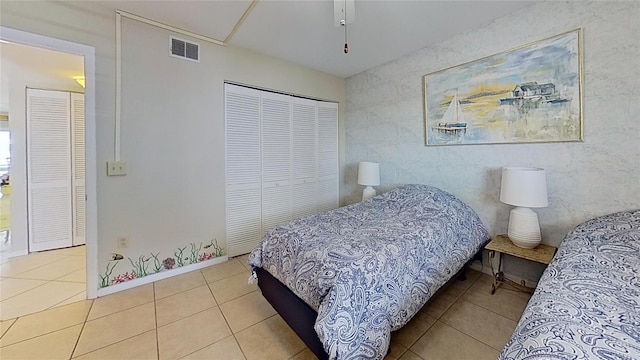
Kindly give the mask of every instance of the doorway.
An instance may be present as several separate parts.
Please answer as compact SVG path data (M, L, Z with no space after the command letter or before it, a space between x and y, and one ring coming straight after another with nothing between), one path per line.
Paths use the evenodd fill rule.
M84 93L60 89L64 86L61 82L57 89L51 90L26 87L26 118L27 184L28 246L29 252L58 249L84 244L85 227L84 160ZM73 74L82 71L82 58L72 55L62 54L68 57L68 65L79 59L79 68L69 71ZM51 64L50 59L60 55L47 50L47 64ZM46 68L51 72L51 67Z
M14 273L16 278L31 276L48 277L41 279L27 279L37 286L24 292L51 287L53 282L49 277L57 277L68 284L77 283L73 290L76 294L59 302L77 300L84 298L95 298L97 294L96 207L95 199L96 187L95 142L95 90L93 85L95 77L95 57L93 47L51 38L2 27L0 33L1 46L33 46L35 51L47 51L56 50L67 56L76 56L84 67L83 71L74 73L59 71L55 74L47 74L42 82L37 83L32 81L26 86L60 90L77 93L82 91L81 76L84 71L84 81L88 86L84 89L85 97L85 116L84 127L87 133L83 136L86 147L86 151L82 160L86 170L86 178L83 182L86 187L85 213L87 246L73 247L60 250L38 252L33 254L17 257L28 253L30 247L26 245L29 232L26 211L28 207L26 184L19 190L18 179L24 184L28 181L27 170L27 152L26 101L22 102L23 111L8 108L8 120L11 134L11 164L9 171L11 186L11 195L16 206L12 203L12 212L10 238L11 242L9 249L5 246L1 254L3 275ZM61 87L55 80L61 77L68 78L66 87ZM70 269L69 263L82 268L67 274L59 274ZM2 286L20 292L29 286ZM2 76L6 79L9 70L3 61ZM18 118L14 127L12 123L14 115L19 118L22 113L22 127ZM25 83L21 91L24 97L26 90ZM52 56L48 55L47 62L51 63ZM2 284L10 278L4 278L0 283ZM3 298L9 293L3 290ZM77 284L82 284L79 293ZM22 216L16 216L22 209ZM38 284L44 281L48 284Z

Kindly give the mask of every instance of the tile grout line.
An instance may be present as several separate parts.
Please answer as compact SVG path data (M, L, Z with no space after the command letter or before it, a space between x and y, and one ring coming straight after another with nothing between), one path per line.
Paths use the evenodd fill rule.
M19 275L24 273L32 271L52 264L59 261L66 260L66 258L60 258L50 261L46 262L35 267L24 271L21 271L17 273L12 275L13 276ZM65 256L63 255L57 255L60 256ZM28 255L30 254L26 255L24 256L30 256ZM6 264L7 264L11 262L7 262ZM1 264L4 265L6 265L5 264Z
M12 324L5 330L3 334L0 335L0 339L2 339L9 331L15 324L19 318L19 317L15 318ZM12 319L8 319L4 321L8 321Z
M130 336L130 337L123 339L117 341L113 343L99 347L86 353L80 354L75 357L84 356L85 356L104 349L111 346L127 341L134 337L139 336L154 330L153 328L152 330L148 330L138 334ZM87 322L94 321L92 320L91 320Z
M463 299L463 301L465 301L469 303L479 307L492 313L496 315L511 321L513 321L517 323L520 320L514 320L501 314L494 311L480 304L478 304L472 301ZM524 308L523 311L524 313Z
M439 319L435 319L435 320L432 324L427 327L422 335L418 336L416 340L415 340L408 346L406 346L406 350L405 351L402 355L405 353L413 346L434 326L438 320ZM433 318L431 315L425 314L425 315ZM400 345L404 347L404 345L400 344ZM408 323L404 325L406 326ZM418 314L420 311L419 309ZM397 330L400 331L400 329Z
M56 281L69 282L71 281L59 280L61 278L69 275L80 270L87 269L83 267L71 271L53 279L40 278L32 277L22 277L22 274L18 274L14 276L10 277L5 277L2 279L28 280L32 280L49 281ZM42 267L46 267L48 265L46 265ZM83 283L85 282L87 281L83 281Z
M429 326L422 335L417 338L409 347L407 347L405 351L401 356L405 354L410 351L413 346L424 336L432 329L434 325L440 321L450 327L450 325L441 320L441 319L448 310L464 296L467 292L477 282L481 275L480 275L468 285L462 293L448 306L445 309L440 315L436 317L426 314L426 315L434 318L435 319L434 323ZM431 299L436 295L434 294L423 306L423 307L427 305ZM457 328L451 327L457 331L459 331ZM422 308L418 311L418 312L422 311ZM419 358L423 358L416 354ZM415 354L414 352L411 353ZM461 281L467 281L466 280Z
M308 345L307 347L305 343L305 348L302 350L296 353L288 358L286 359L289 360L290 360L301 354L307 350L308 349Z
M58 303L57 303L51 307L29 312L15 317L16 320L21 317L23 317L43 312L49 310L63 302L69 299L74 296L78 295L81 292L79 292L63 300ZM15 295L0 301L0 305L4 302L5 302L18 296L26 294L26 293L46 285L53 281L47 281L43 284L39 285L24 292ZM43 281L45 280L40 280Z
M86 284L86 282L84 281L75 281L61 280L57 279L55 280L51 280L51 282L66 283Z
M160 327L164 327L166 326L185 319L187 318L201 313L212 309L216 307L220 308L219 307L218 305L211 307L210 307L188 315L179 319L169 322L165 324L160 325L158 328ZM148 304L149 303L145 303L144 305Z
M228 303L234 300L236 300L242 297L254 292L259 291L259 287L247 293L244 293L240 295L233 298L229 299L222 303L218 302L218 301L213 293L213 291L211 288L210 283L206 283L206 284L209 288L216 301L218 308L221 305ZM242 273L236 273L238 274L231 275L220 279L213 282L216 282L221 281L238 275Z
M103 315L93 318L87 321L92 321L104 318L105 317L117 314L121 312L122 312L134 309L135 308L150 304L151 302L155 302L155 298L154 300L149 301L138 304L127 308L121 309L117 311Z
M228 321L216 299L211 288L210 289L209 284L206 280L206 278L202 272L202 269L199 270L205 281L206 285L212 297L216 303L214 307L218 307L221 314L225 322L231 333L230 337L233 336L237 344L237 339L235 339L235 335L232 330ZM224 340L229 337L224 338L210 344L208 344L191 352L180 357L179 359L182 359L188 356L204 349L212 345ZM213 307L211 307L201 311L202 312L212 309ZM185 318L194 315L198 313L186 316ZM184 318L173 321L174 322L184 319ZM162 325L164 326L170 324L170 323ZM241 349L239 345L237 346ZM159 349L159 343L158 346ZM244 357L244 352L243 355Z
M232 333L232 335L236 344L240 350L240 351L245 359L247 359L245 352L241 346L235 334Z
M484 342L483 340L477 338L471 334L468 333L463 330L458 328L452 324L443 319L438 319L438 321L440 321L444 324L469 337L485 345L490 348L500 352L503 350L501 349L497 349L493 346ZM459 301L463 301L479 307L484 308L471 302L465 300L460 298L454 302L454 304L458 302ZM502 317L502 318L513 321L513 320L507 318L499 314L489 311L490 312L496 316Z
M60 306L60 304L61 304L70 299L86 291L86 289L85 289L59 302L44 310L42 311L53 309ZM76 302L71 302L73 303L66 304L69 305L74 303ZM82 301L84 300L78 300L80 301L75 301L77 302ZM86 300L88 299L83 299ZM65 306L64 304L63 306Z
M154 302L154 310L156 307L156 301L162 300L172 296L180 294L178 293L158 299L155 299L155 282L151 284L153 284L154 294L154 300L149 301L124 309L111 313L94 318L88 321L93 321L125 311L127 311L141 306L151 304L149 303ZM174 320L165 324L157 326L157 312L156 315L156 328L163 327L176 322L184 319L184 318L192 316L211 309L215 307L219 307L220 303L219 305L216 300L216 305L213 306L186 316L182 318ZM194 288L184 291L189 291L202 286L209 286L205 285L199 285ZM216 299L212 292L212 296ZM237 299L235 298L230 301ZM211 293L211 289L209 288L209 289Z
M88 321L89 314L90 314L94 304L94 299L91 300L91 305L89 309L86 314L84 322L82 323L82 327L79 333L78 334L77 338L71 353L69 359L72 359L76 350L85 327Z
M71 325L51 331L34 336L20 340L10 344L5 345L0 347L1 348L12 346L17 344L36 339L43 336L52 334L53 333L71 328L85 323L83 322ZM5 336L7 332L9 329L5 332Z
M240 344L236 336L236 334L231 327L223 311L220 309L221 312L224 319L227 324L227 325L231 331L233 337L236 344L240 350L244 358L247 359L247 357L244 350ZM255 325L257 324L252 324L252 325L244 329L240 330L240 332L245 330L250 327ZM268 317L267 319L264 319L260 322L262 322L272 317ZM212 289L210 287L210 291L213 293ZM228 301L232 301L234 300L238 298L236 298ZM221 304L218 304L219 308ZM236 275L231 275L234 276ZM246 295L248 294L243 294Z
M231 332L231 335L233 338L240 351L245 359L247 359L247 357L236 336L236 334L231 327L225 315L220 306L222 304L219 304L213 293L213 291L209 285L207 281L207 285L211 293L215 300L223 318L228 327ZM236 299L238 298L234 298L233 300L228 300L231 301ZM230 276L234 276L236 275L232 275ZM262 320L263 321L267 319ZM252 326L256 324L251 325ZM205 280L206 282L206 277Z
M51 281L44 280L34 280L36 281L45 281L45 283L38 285L32 288L30 288L24 291L4 299L0 300L0 305L3 301L4 302L15 297L23 294L30 291L40 287L48 284ZM10 278L6 278L4 279L24 280L33 280L35 279L26 279ZM22 316L29 315L27 314L23 314L25 315L20 315Z
M452 302L450 306L443 312L437 320L463 334L481 343L490 348L500 352L501 350L496 349L492 346L477 338L454 326L442 318L446 312L448 312L454 305L460 301L467 301L463 299L464 296L471 288L480 278L481 274L462 292L460 296L456 298L456 300ZM504 317L491 311L490 312L499 316ZM470 303L477 306L482 307L473 303Z
M119 340L110 344L104 345L90 351L86 353L80 354L77 356L82 356L90 354L108 347L128 340L134 337L139 336L148 332L155 330L156 329L152 329L131 336L127 338ZM147 302L137 306L123 310L107 315L106 316L107 316L119 313L120 312L130 310L134 308L139 307L150 304L152 302ZM86 323L94 321L98 319L100 319L106 317L104 316L98 318L85 321L83 328L84 330L84 325L86 325Z
M472 335L467 333L464 331L444 321L441 321L442 323L460 333L471 338L488 347L493 350L497 351L499 353L503 350L501 349L497 349Z
M10 279L19 281L21 280L40 281L44 281L44 283L16 294L0 301L0 304L5 301L9 300L46 285L48 285L52 282L56 281L56 279L52 280L44 279L22 278L17 276L34 270L39 269L52 265L60 260L66 260L68 256L66 255L57 255L60 256L65 256L65 258L58 259L51 262L46 263L36 268L21 272L13 276L9 277L5 277L2 279ZM50 309L74 296L78 295L80 293L77 293L72 296L61 301L45 309L36 312L36 313L42 311ZM67 276L73 272L80 270L78 269L63 275L61 277ZM20 315L23 316L31 314L32 313ZM68 282L71 283L78 283L76 282Z
M459 295L457 297L456 296L454 301L452 301L436 319L436 320L440 320L444 314L450 310L452 306L460 300L464 295L473 285L477 280L480 277L478 277ZM432 296L427 302L433 298L433 296ZM463 280L461 281L465 281L467 280ZM457 280L455 281L460 281L458 280Z
M152 285L153 295L154 301L154 314L155 326L154 331L155 329L156 347L156 359L160 360L159 347L160 349L159 342L158 326L157 315L157 304L155 294L155 282L153 282Z
M95 304L92 299L91 306L83 323L82 322L82 327L75 344L73 351L74 353L77 349L77 345L79 344L79 340L86 325L90 321L97 320L107 316L116 314L119 312L130 310L136 307L142 306L148 304L148 302L141 304L125 309L120 310L113 313L109 314L93 319L89 320L89 318L92 308ZM155 295L155 281L153 284L153 295L155 318L156 343L157 347L157 355L159 359L159 342L157 320L157 311ZM210 288L209 289L212 296L216 302L216 305L190 315L184 317L163 325L163 326L168 325L175 322L183 319L187 317L196 315L200 313L211 309L214 307L220 307L216 300L212 290L209 286L209 283L205 280L204 284L199 286L206 285ZM242 352L236 337L231 330L231 336L233 336L236 343ZM90 353L112 345L114 345L110 344L93 350ZM227 320L223 313L222 314L229 329L232 330ZM19 317L18 316L15 320L7 330L14 326L17 321ZM229 302L239 298L248 294L244 294L229 300ZM124 341L128 339L123 339L113 344L115 344ZM237 275L238 274L234 274L224 278L220 280ZM44 312L50 309L45 309L37 312ZM78 357L85 354L79 354ZM63 329L59 329L55 331L63 330ZM204 276L201 271L201 275ZM38 336L46 335L42 334ZM172 295L177 295L177 293ZM75 326L81 324L76 324ZM44 284L43 285L47 284L48 282ZM206 346L210 346L210 344Z
M407 349L407 350L403 355L403 356L408 353L410 353L414 356L421 360L426 360L423 357L417 354L409 349Z
M515 321L516 323L520 320L514 320L494 311L493 310L482 305L469 300L462 299L462 300L479 307L508 320ZM463 294L463 296L467 293L476 282L478 282L482 274L476 279L476 280ZM503 289L501 290L517 292L519 290L511 290ZM496 293L499 290L501 289L496 289ZM456 302L459 300L461 299L457 299ZM529 298L531 297L530 295ZM526 304L525 307L526 309Z

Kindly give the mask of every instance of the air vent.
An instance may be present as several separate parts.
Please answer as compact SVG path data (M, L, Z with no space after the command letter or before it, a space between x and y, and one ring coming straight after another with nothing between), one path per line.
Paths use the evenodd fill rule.
M191 42L170 36L170 55L176 57L182 58L187 60L199 62L199 45Z

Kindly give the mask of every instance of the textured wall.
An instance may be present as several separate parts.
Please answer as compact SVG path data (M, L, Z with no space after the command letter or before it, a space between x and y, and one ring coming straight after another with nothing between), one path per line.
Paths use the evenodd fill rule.
M492 234L506 233L510 206L498 202L502 166L543 166L547 171L549 207L536 210L539 215L544 243L558 246L565 234L579 223L595 216L622 210L640 207L640 131L638 95L640 88L638 64L640 57L640 2L541 2L498 19L472 32L458 35L445 42L430 46L381 66L348 78L346 82L345 175L341 190L345 204L360 200L362 187L357 185L357 162L362 161L380 162L382 190L406 183L432 184L455 194L476 209ZM584 143L477 145L425 147L424 128L423 75L500 52L580 27L584 29ZM511 274L532 279L541 268L520 269L518 262L511 262Z

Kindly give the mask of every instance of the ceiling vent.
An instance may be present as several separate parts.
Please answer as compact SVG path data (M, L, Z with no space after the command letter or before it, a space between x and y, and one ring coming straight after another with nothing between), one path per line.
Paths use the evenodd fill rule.
M170 56L176 57L192 61L199 62L199 44L189 42L185 40L170 36Z

